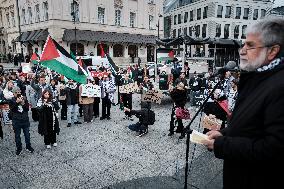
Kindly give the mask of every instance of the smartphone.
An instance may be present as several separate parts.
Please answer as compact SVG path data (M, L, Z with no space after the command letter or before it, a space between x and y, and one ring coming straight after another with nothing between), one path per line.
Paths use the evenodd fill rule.
M19 98L23 96L21 94L17 94L17 98Z

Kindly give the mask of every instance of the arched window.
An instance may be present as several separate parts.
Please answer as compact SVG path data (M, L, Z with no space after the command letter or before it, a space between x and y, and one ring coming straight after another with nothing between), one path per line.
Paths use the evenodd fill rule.
M77 56L84 56L84 45L80 43L77 43ZM70 46L70 52L72 52L75 57L76 53L76 43L72 43Z
M128 55L131 57L137 57L138 49L136 45L129 45L128 48Z
M116 57L123 57L123 46L119 44L115 44L113 47L113 56Z
M71 3L71 12L72 20L76 22L79 22L79 6L78 2L74 1Z
M106 44L98 44L97 47L97 56L101 56L102 51L101 50L101 45L103 49L105 54L108 54L109 52L109 46Z

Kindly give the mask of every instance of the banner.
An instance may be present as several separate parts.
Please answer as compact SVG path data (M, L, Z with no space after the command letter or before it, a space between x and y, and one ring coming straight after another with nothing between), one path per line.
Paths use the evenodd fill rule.
M147 93L142 94L142 99L140 100L144 101L149 102L154 102L160 104L161 102L162 97L163 99L163 94L158 90L150 90L146 92Z
M87 84L85 85L81 85L82 89L81 96L84 97L101 97L101 87L97 85Z
M32 71L31 68L30 63L21 63L22 71L24 73L30 73Z

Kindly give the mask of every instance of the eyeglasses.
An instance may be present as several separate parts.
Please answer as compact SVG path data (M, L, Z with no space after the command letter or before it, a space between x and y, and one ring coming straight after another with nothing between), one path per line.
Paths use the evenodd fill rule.
M250 50L261 48L267 48L272 46L264 46L254 47L244 48L244 45L243 45L238 49L240 53L241 50L244 50L246 53L249 49Z

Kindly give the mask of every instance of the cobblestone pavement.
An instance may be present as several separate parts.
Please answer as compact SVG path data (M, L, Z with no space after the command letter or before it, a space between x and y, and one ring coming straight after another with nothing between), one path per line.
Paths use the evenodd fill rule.
M53 189L58 188L71 189L103 188L118 189L160 189L183 188L184 176L186 140L179 140L177 134L171 137L167 137L169 125L171 108L171 103L168 96L163 101L161 105L153 105L152 108L156 113L156 121L155 125L149 127L149 133L142 137L136 137L135 133L131 132L126 126L132 122L128 120L122 120L124 113L120 111L118 106L112 107L111 112L111 120L107 120L101 121L97 119L91 124L73 125L69 129L66 122L61 122L61 131L58 137L58 146L51 149L46 149L43 142L43 138L37 132L37 123L31 121L31 141L35 151L32 155L25 151L19 156L15 156L15 147L12 130L9 126L4 126L4 140L0 142L0 189L16 188L31 189ZM222 189L222 161L215 158L213 154L200 145L190 144L190 161L193 160L189 175L189 188L195 188ZM133 108L139 108L139 95L134 95ZM199 118L194 123L192 128L198 129ZM195 149L194 157L192 157L194 149ZM24 136L22 140L24 145Z

